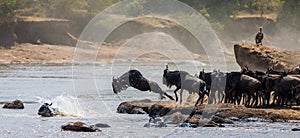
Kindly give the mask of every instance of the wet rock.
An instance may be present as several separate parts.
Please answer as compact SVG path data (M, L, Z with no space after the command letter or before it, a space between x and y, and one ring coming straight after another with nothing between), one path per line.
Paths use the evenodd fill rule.
M86 124L82 122L69 122L66 124L61 126L61 129L64 131L69 131L84 132L101 132L101 130L94 126L89 126Z
M163 118L162 117L159 117L155 118L150 118L148 123L145 124L144 127L167 127L166 123L165 123Z
M220 124L217 123L213 121L209 121L209 122L203 124L199 123L201 124L198 126L207 127L226 127L224 125Z
M121 113L136 114L147 114L147 112L143 109L147 109L147 107L140 107L129 102L124 102L120 104L117 109L117 113Z
M240 119L243 121L250 122L270 122L268 120L256 117L249 117L247 118Z
M101 128L109 128L110 126L108 124L98 123L94 125L93 126Z
M24 109L24 105L22 101L20 100L16 100L12 102L8 102L4 104L3 108L10 109Z
M239 121L241 120L237 117L230 117L227 119L234 121Z
M183 122L187 119L186 118L181 112L175 112L175 113L168 115L164 117L165 122L172 124L178 124Z
M300 131L300 127L295 128L291 129L293 131Z
M149 108L149 116L153 118L160 117L164 116L165 115L171 111L171 108L170 108L160 105L155 104L153 105Z
M188 128L194 128L198 127L197 124L186 123L184 122L185 123L181 123L177 126L179 127Z
M233 124L234 122L230 120L227 120L221 117L215 116L212 118L212 121L216 122L214 123L228 124Z

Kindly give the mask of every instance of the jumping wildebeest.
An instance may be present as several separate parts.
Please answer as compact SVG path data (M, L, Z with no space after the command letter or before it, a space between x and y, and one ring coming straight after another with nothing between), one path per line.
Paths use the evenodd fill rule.
M59 113L58 109L56 108L51 107L52 103L48 104L50 103L45 103L39 108L38 112L38 116L39 115L46 117L50 117L56 115L60 114Z
M169 99L174 100L174 98L163 91L162 90L156 82L149 80L142 76L142 74L137 70L129 70L129 71L125 73L118 78L113 77L112 87L115 94L116 94L126 89L131 86L132 87L142 91L150 91L161 94L160 95L161 99L165 98L164 97L163 95L167 96Z
M169 71L167 65L165 71L164 69L163 78L163 84L168 85L166 86L170 87L174 85L176 86L176 89L174 91L176 99L176 101L178 101L178 97L176 92L180 89L181 89L180 98L180 104L182 101L182 91L185 90L189 91L190 92L197 92L199 96L199 97L195 105L195 106L199 103L200 99L203 104L204 94L206 94L206 85L204 81L184 71Z
M256 34L255 41L257 45L261 44L262 46L262 40L264 36L262 32L262 28L259 28L259 32Z

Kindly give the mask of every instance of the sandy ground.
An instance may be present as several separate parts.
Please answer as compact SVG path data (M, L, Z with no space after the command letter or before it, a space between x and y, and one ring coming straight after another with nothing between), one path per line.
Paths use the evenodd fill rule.
M73 58L74 47L66 46L61 46L45 45L47 44L41 45L37 45L31 44L25 43L27 44L17 44L17 45L10 48L1 48L0 51L1 59L0 57L0 62L4 63L19 62L41 62L45 61L54 62L58 62L71 61Z
M59 45L53 45L43 44L41 45L25 43L23 44L17 44L10 48L6 48L0 47L0 63L9 63L44 62L69 62L73 61L73 59L76 53L76 47L71 46ZM89 54L94 52L95 54L94 50L98 51L96 61L111 61L115 59L122 59L126 60L132 57L141 60L163 60L168 58L156 53L147 53L138 57L133 57L136 55L133 53L146 52L133 48L135 47L128 47L120 50L120 45L122 45L118 43L116 44L105 44L100 47L100 49L96 48L88 48L82 51ZM195 54L192 54L195 59L202 60L206 60L206 57ZM171 49L169 52L173 52Z

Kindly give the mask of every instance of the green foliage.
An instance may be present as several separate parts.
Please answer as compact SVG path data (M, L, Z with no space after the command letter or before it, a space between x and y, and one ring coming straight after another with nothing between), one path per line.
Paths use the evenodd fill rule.
M240 7L240 4L238 0L180 0L180 1L185 3L192 7L196 10L200 12L205 18L209 20L214 29L219 30L223 30L224 26L225 25L231 21L231 16L236 14Z
M280 11L278 15L278 22L282 25L289 28L293 28L293 30L300 30L300 1L298 0L286 0L283 5L281 10Z
M86 0L87 6L87 8L88 12L97 14L98 13L102 11L106 8L122 0Z
M133 1L129 3L126 5L124 6L126 6L125 9L128 15L132 16L136 16L141 15L145 12L143 11L144 9L143 5L145 1L143 0L133 0Z
M242 13L261 14L274 13L276 14L279 10L278 21L282 21L282 24L293 27L300 28L300 0L178 0L190 6L201 13L212 25L216 30L222 30L231 21L231 17L233 17L239 13L244 12ZM15 15L20 13L29 16L49 17L60 18L68 18L69 16L76 15L76 12L85 12L91 14L97 14L102 11L106 8L122 0L0 0L0 17L11 17ZM128 14L135 16L142 14L147 10L142 5L148 3L142 0L134 0L121 8L125 8ZM22 13L22 11L26 11L26 14Z
M266 13L270 13L278 11L278 9L282 6L283 0L239 0L241 5L241 9L239 10L243 10L246 11L250 13L259 13L261 14Z
M16 10L18 6L17 0L1 0L0 5L0 17L9 17L14 15L15 8Z

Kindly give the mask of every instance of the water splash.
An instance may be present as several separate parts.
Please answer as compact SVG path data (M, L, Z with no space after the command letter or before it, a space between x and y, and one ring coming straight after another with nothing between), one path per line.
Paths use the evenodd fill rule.
M39 97L39 102L42 103L52 103L52 107L55 108L57 108L60 114L60 115L65 116L82 117L84 116L84 113L79 104L77 98L72 96L67 96L61 95L52 99L48 99Z

